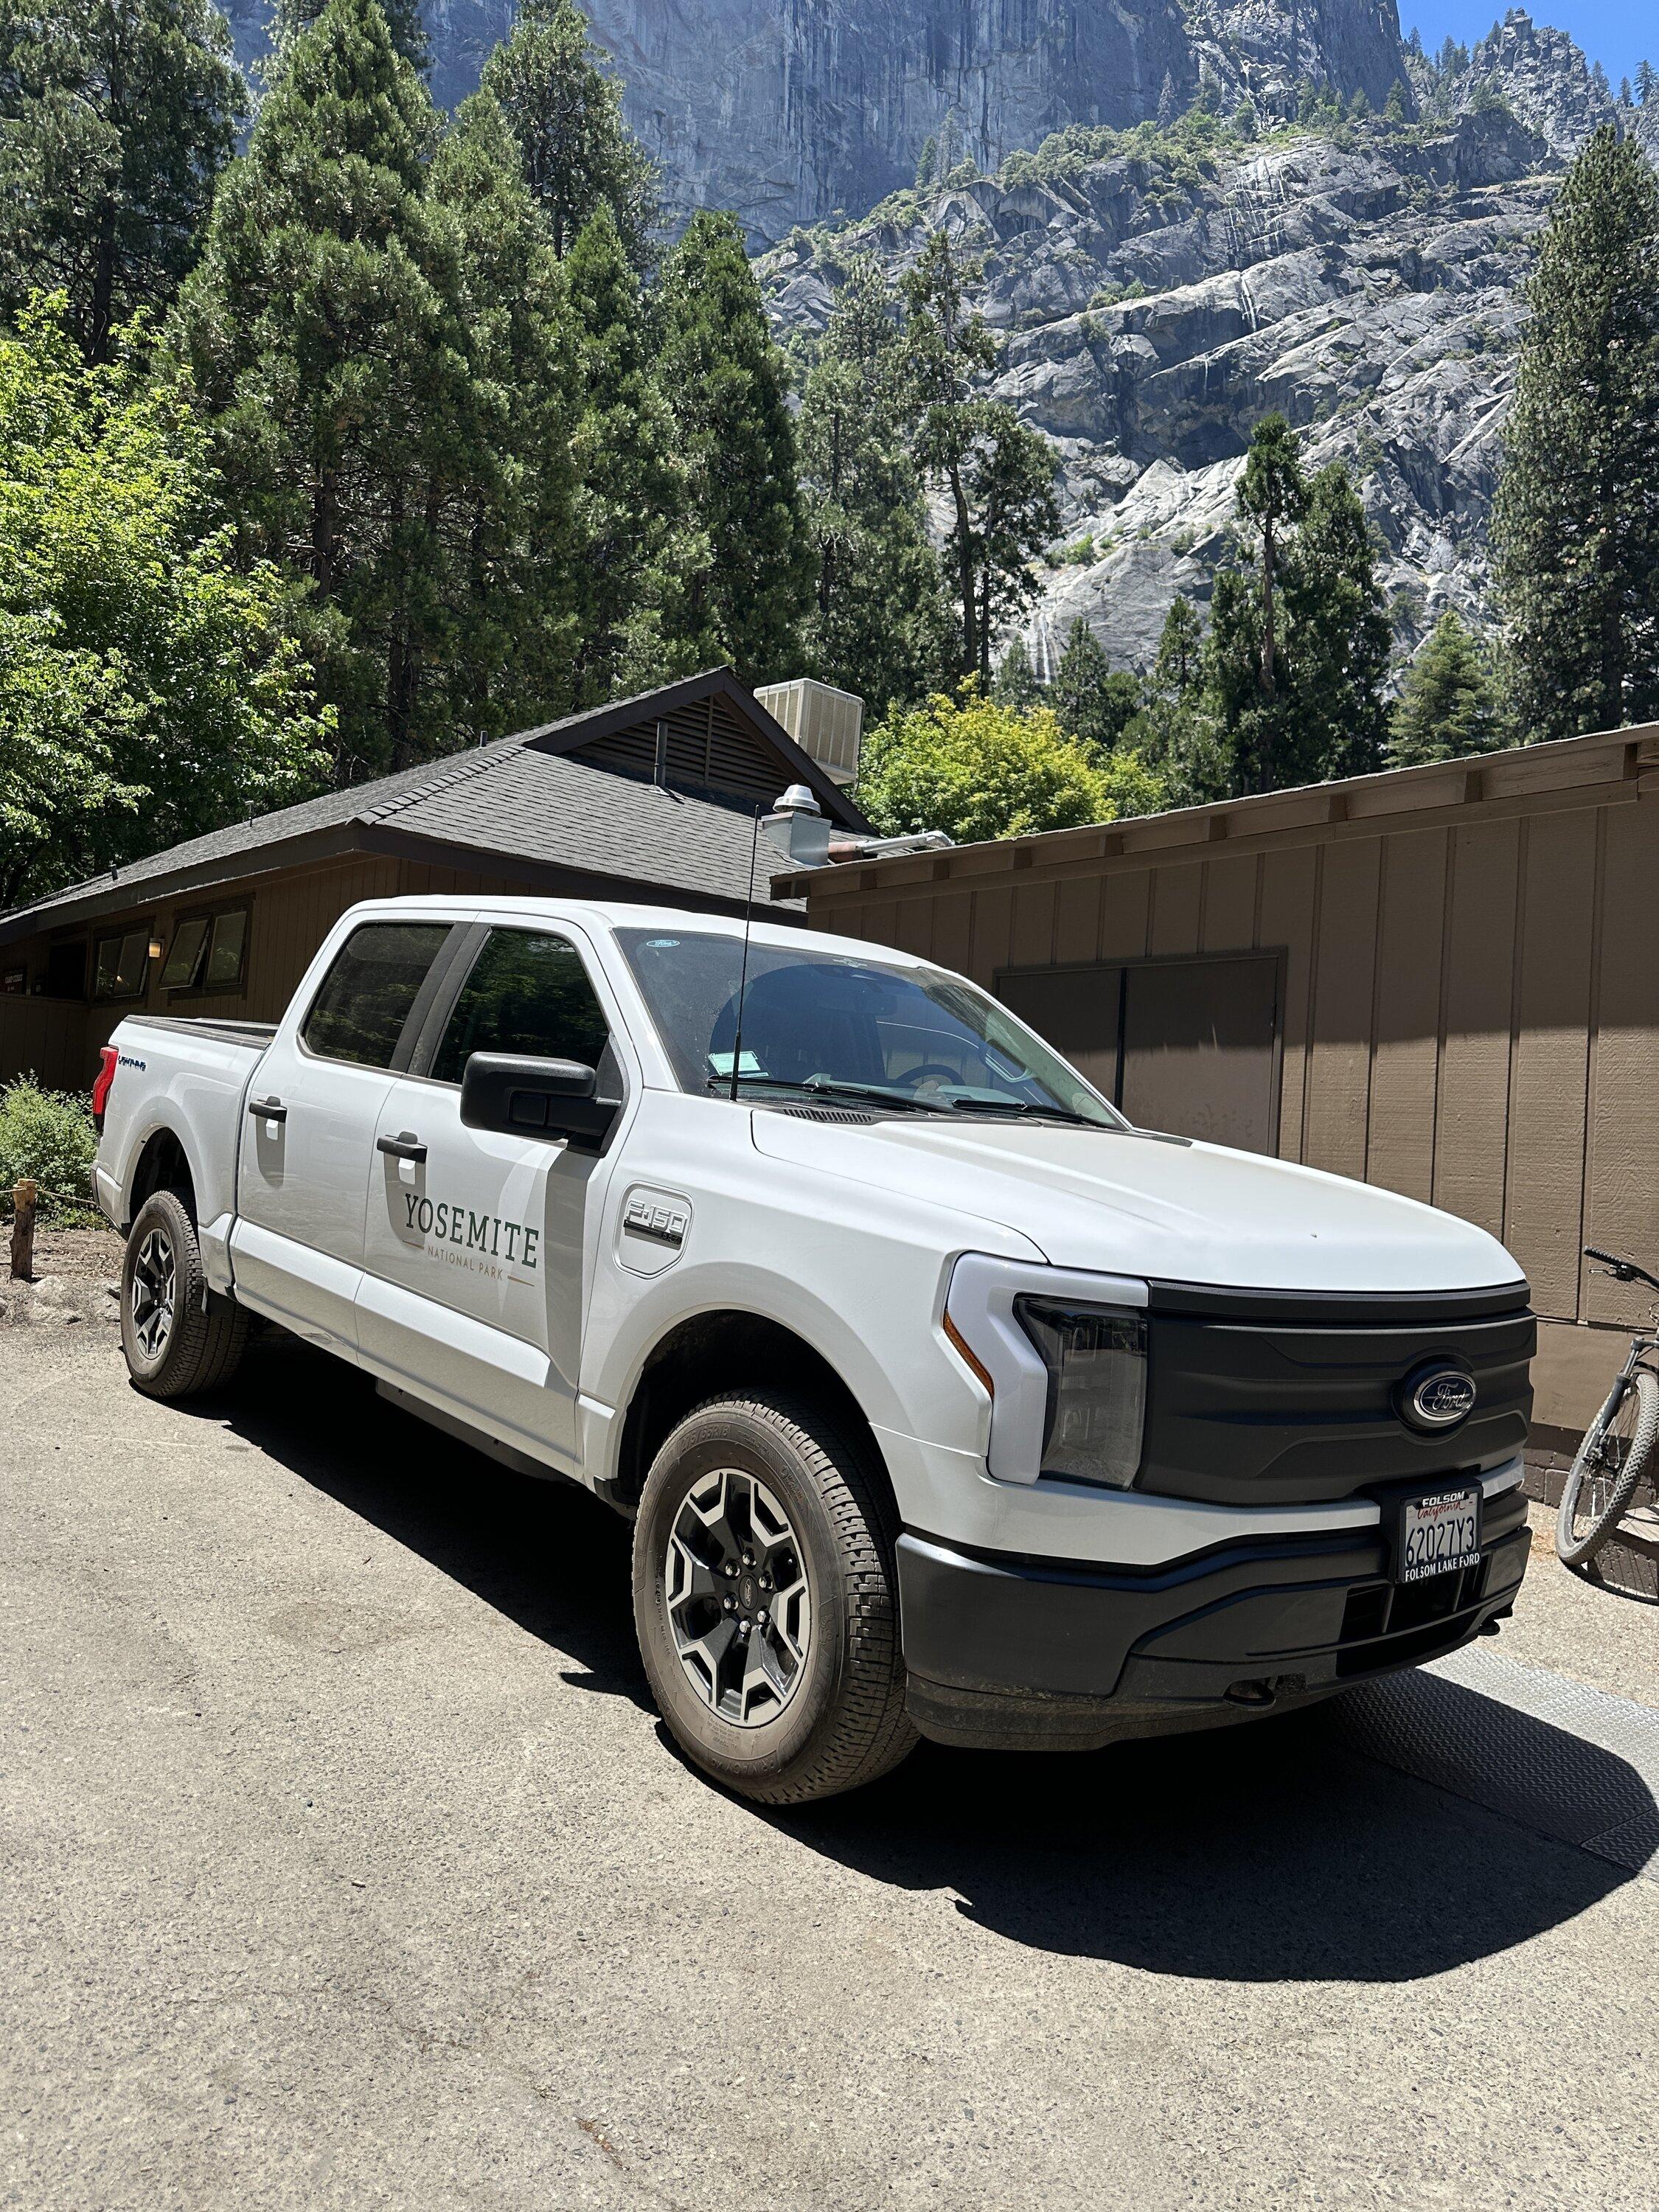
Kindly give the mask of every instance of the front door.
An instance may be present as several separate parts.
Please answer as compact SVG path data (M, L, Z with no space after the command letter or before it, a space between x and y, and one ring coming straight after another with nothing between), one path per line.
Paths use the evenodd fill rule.
M579 1458L575 1408L582 1319L584 1247L589 1204L607 1164L556 1141L465 1127L459 1120L460 1080L471 1052L501 1052L573 1060L600 1069L601 1088L614 1097L620 1077L606 1018L576 945L558 933L501 927L489 932L438 1037L391 1088L381 1106L370 1171L357 1328L362 1359L388 1379L535 1455L574 1468Z
M238 1292L303 1337L337 1351L355 1346L355 1304L362 1259L366 1164L384 1102L453 930L444 921L374 921L356 927L336 956L308 1008L298 1022L284 1022L258 1069L241 1127L236 1220L230 1241Z

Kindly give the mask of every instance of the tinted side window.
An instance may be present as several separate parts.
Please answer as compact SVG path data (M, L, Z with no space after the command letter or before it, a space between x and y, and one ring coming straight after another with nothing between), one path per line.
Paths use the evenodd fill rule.
M440 922L376 922L356 929L331 964L307 1018L302 1033L307 1047L319 1055L379 1068L390 1068L405 1022L434 961L449 933L449 925Z
M490 933L459 997L432 1065L434 1079L459 1083L469 1055L480 1052L566 1059L597 1067L606 1048L608 1024L577 951L562 938L525 931L497 930Z

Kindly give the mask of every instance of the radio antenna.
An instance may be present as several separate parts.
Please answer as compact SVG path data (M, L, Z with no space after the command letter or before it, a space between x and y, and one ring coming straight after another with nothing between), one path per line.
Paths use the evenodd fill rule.
M738 1100L738 1076L741 1057L743 1024L750 937L761 811L757 804L755 809L747 893L745 902L739 989L738 999L729 1097L733 1103Z

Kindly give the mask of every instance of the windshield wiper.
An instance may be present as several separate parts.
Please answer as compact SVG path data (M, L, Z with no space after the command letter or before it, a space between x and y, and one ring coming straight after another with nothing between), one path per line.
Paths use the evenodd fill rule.
M762 1072L744 1071L738 1075L739 1089L763 1086L811 1098L827 1097L848 1097L863 1103L897 1109L937 1113L949 1110L945 1105L877 1085L847 1082L819 1077L800 1080L777 1078ZM717 1075L708 1078L706 1088L715 1095L731 1096L732 1077Z
M1113 1126L1056 1104L1048 1105L1012 1099L959 1097L951 1101L951 1110L964 1113L981 1112L1052 1119L1089 1127L1109 1127Z

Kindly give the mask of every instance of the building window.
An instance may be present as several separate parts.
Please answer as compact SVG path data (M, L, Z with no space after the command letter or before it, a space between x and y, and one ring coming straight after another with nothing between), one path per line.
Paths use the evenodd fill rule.
M242 985L250 913L246 907L183 917L176 923L173 941L161 972L162 987L170 991L234 991Z
M48 997L80 1000L84 996L86 983L86 942L80 939L55 943L49 946L44 978L37 987Z
M93 994L94 1000L132 1000L143 996L147 981L149 936L149 924L116 934L98 938L94 942L94 970Z

